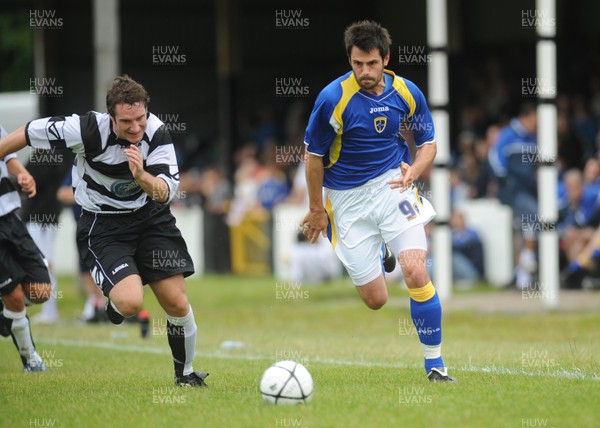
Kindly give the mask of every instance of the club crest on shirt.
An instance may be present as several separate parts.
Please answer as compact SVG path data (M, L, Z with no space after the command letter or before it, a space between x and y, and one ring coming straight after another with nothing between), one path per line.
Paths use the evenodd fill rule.
M379 116L379 117L374 118L374 124L375 130L379 133L383 132L386 126L387 122L387 117L383 116Z
M128 180L124 179L122 180L118 180L113 183L111 187L111 191L118 197L126 197L134 195L140 191L140 187L136 180Z

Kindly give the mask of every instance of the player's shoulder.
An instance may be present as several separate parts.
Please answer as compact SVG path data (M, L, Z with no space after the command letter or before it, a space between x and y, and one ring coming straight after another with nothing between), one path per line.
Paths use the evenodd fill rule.
M166 125L159 117L152 113L148 112L147 118L147 122L146 133L150 140L150 146L153 147L160 145L171 144L172 142L169 132Z
M406 87L410 93L414 96L421 96L422 92L418 86L412 81L402 76L392 73L394 80L393 86L397 88L402 87Z
M166 131L166 127L164 122L160 118L154 114L148 111L147 120L147 127L146 132L151 139L156 132L162 132Z
M318 99L320 103L328 104L333 106L337 104L341 98L343 94L344 90L344 83L352 79L352 71L350 71L337 78L324 87L319 94Z
M497 139L497 145L505 145L521 137L521 132L519 132L518 126L515 122L515 119L512 119L511 122L503 126L499 131Z
M148 112L147 117L147 126L154 129L157 129L164 125L164 123L159 117L154 114L150 112Z

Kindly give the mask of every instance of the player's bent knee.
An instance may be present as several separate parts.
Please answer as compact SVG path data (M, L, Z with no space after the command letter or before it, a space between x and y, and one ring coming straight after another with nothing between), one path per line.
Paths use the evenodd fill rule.
M143 305L143 301L139 301L132 300L134 301L123 301L116 304L119 311L124 317L131 317L136 315L141 310Z
M11 292L7 294L2 296L2 301L5 307L9 310L18 312L22 311L25 307L25 298L22 290L20 285Z
M185 299L180 299L175 302L168 302L165 306L165 312L169 315L178 317L182 317L188 314L190 310L190 306L189 302L186 297Z
M52 283L31 283L24 285L24 291L28 298L31 302L37 304L45 302L51 297L52 289Z
M430 280L429 274L425 268L413 268L411 269L407 269L404 273L404 278L406 283L409 288L419 288L425 286Z
M384 306L387 301L387 296L375 296L377 297L373 297L365 298L363 300L364 302L369 308L373 310L377 310Z

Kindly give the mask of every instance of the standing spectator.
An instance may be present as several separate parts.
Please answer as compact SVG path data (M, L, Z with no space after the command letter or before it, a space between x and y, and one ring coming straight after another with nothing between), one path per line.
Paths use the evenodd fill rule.
M518 117L512 119L509 124L500 131L496 145L490 152L489 159L498 183L499 198L501 202L510 205L513 211L515 243L516 251L518 258L516 262L515 281L517 288L524 289L532 285L534 275L537 270L537 262L536 251L539 226L537 198L537 185L536 164L538 157L536 140L537 122L536 106L532 103L526 102L520 106Z
M204 224L204 243L205 265L207 271L219 273L226 273L230 272L230 244L229 229L226 223L226 217L232 197L232 191L231 186L222 169L217 167L209 167L200 175L200 192L203 198Z

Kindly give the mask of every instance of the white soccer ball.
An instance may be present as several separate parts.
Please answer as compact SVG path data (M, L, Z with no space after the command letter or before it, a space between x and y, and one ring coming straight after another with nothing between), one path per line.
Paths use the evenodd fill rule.
M293 404L306 403L311 400L313 392L313 382L311 374L302 364L289 360L275 363L266 370L263 375L260 384L260 389L263 400L269 404Z

